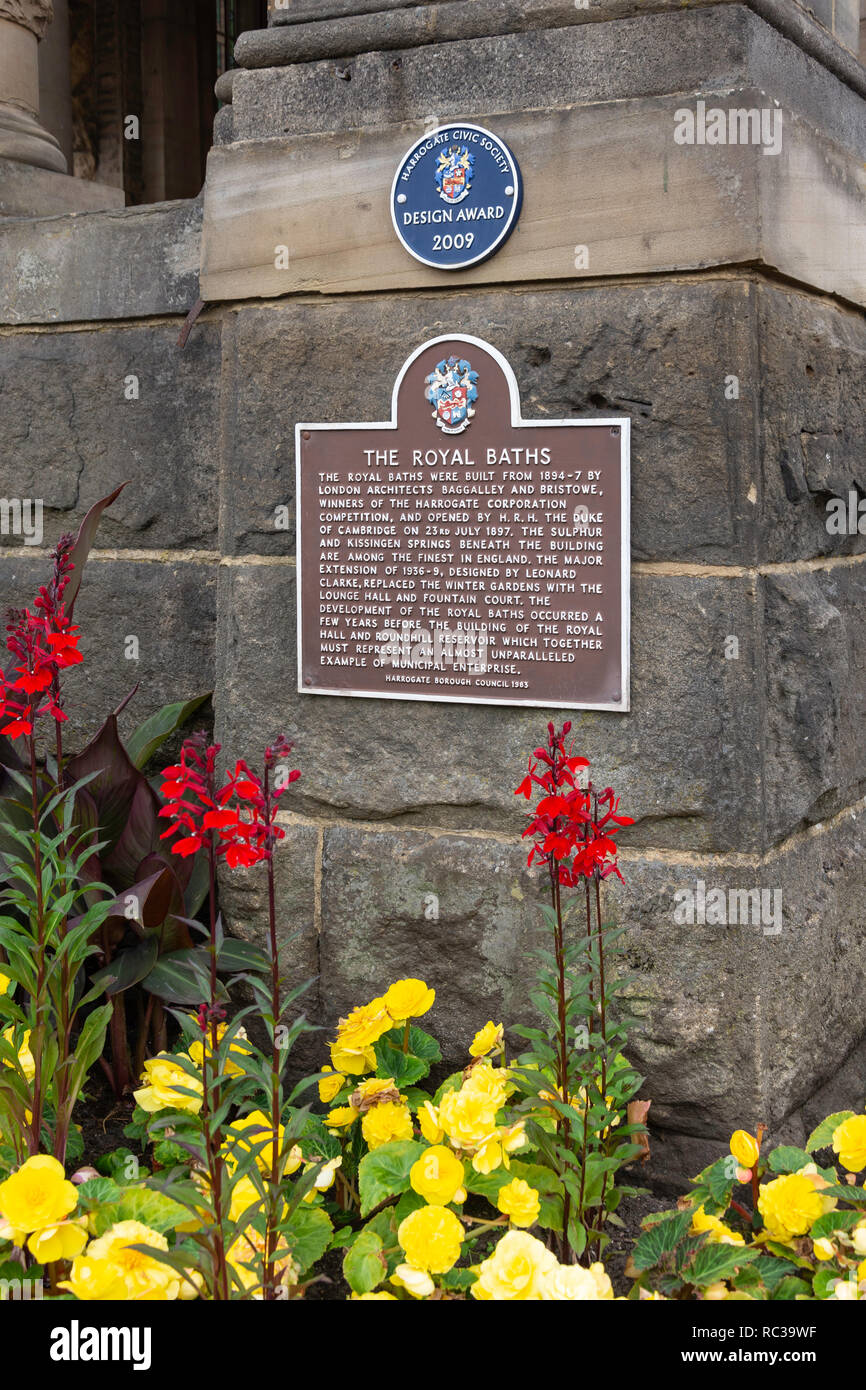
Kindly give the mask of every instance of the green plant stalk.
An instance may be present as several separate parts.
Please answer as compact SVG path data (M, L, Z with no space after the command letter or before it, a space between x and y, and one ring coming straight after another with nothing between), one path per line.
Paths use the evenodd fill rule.
M34 835L33 846L34 871L36 883L36 901L37 923L36 956L37 971L34 1021L38 1032L47 1022L45 983L46 930L43 895L41 842L35 736L32 732L29 737L31 792L31 804ZM28 1150L31 1156L39 1152L44 1104L41 1046L37 1046L33 1051L35 1069L34 1073L32 1117L28 1135Z
M569 1101L568 1066L567 1009L564 937L561 891L557 862L551 853L549 866L552 906L555 917L554 941L557 972L558 1043L557 1074L557 1085L561 1101L567 1105ZM569 1191L563 1186L563 1227L560 1245L560 1261L565 1262L569 1257L570 1247L568 1237L571 1204ZM571 1145L571 1125L565 1116L557 1115L557 1130L564 1138L566 1145Z
M600 1008L600 1027L602 1043L601 1062L601 1100L607 1109L607 1011L604 947L604 936L602 926L600 892L600 878L596 870L595 883L596 923L597 927L599 992ZM603 1220L604 1204L609 1173L606 1169L602 1177L601 1200L599 1210ZM601 1241L599 1237L596 1258L600 1258L601 1250Z
M203 1086L202 1119L208 1173L214 1208L215 1220L213 1236L214 1262L213 1297L215 1301L228 1301L230 1297L224 1233L223 1190L224 1167L217 1135L213 1134L211 1123L209 1061L206 1034L202 1053L202 1078Z
M275 1257L278 1238L276 1228L279 1217L281 1175L280 1167L281 1161L279 1137L281 1114L281 1064L278 1031L280 1016L280 989L279 956L276 931L275 879L272 838L269 834L267 864L271 990L272 1038L271 1057L271 1098L272 1158L266 1217L264 1288L264 1299L270 1301L277 1297L277 1282L275 1270ZM271 814L270 781L270 770L266 763L264 773L265 816L269 823Z
M70 1053L72 1021L70 1003L70 980L68 955L64 954L61 965L60 1014L58 1033L59 1051L57 1073L57 1122L54 1139L54 1157L64 1165L65 1159L71 1110L67 1105L70 1067L71 1063ZM64 783L62 729L60 721L55 719L55 751L57 775L57 791L62 793ZM67 917L65 913L60 928L61 940L66 938L68 926ZM54 682L54 699L59 699L59 677L55 673ZM62 895L66 890L65 876L60 885Z

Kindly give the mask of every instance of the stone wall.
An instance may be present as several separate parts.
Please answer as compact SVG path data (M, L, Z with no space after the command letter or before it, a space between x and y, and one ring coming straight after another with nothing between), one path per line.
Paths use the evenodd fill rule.
M202 203L0 222L0 494L45 497L44 548L0 537L0 603L19 602L43 569L47 545L125 477L131 481L104 521L77 612L87 635L77 692L87 733L141 679L130 723L166 701L213 688L217 734L229 756L253 757L282 728L295 738L302 773L277 859L282 929L302 932L291 959L294 978L318 977L309 1008L325 1026L399 974L422 974L438 991L431 1022L455 1059L488 1016L525 1022L541 883L526 870L514 787L547 719L546 711L390 702L296 693L294 532L274 528L275 508L294 502L294 422L384 418L395 375L413 346L448 330L484 337L512 362L527 417L622 412L632 416L632 712L571 714L581 749L637 822L622 838L625 884L607 892L607 909L627 926L631 1005L641 1024L632 1045L657 1122L655 1173L676 1178L702 1161L709 1140L765 1119L778 1137L801 1138L814 1110L858 1102L866 1089L862 1027L866 682L866 540L826 533L826 499L865 489L866 265L862 191L863 93L819 54L837 41L795 5L815 42L799 45L754 6L728 4L657 13L608 4L573 26L554 1L517 7L538 25L488 26L486 36L367 51L356 25L347 83L327 56L263 66L272 34L299 34L308 16L244 40L251 63L234 74ZM528 178L521 228L493 262L447 279L407 263L362 175L369 148L389 171L432 114L470 116L509 132ZM663 143L676 106L725 93L780 101L793 142L778 166L750 149L739 164ZM696 885L782 890L782 930L675 924L675 893ZM562 187L563 222L545 242L544 179L524 157L552 112L571 122L561 149L584 162L580 184ZM232 929L251 936L263 928L262 878L253 871L224 881L223 904ZM329 212L286 198L283 170L304 165L313 195L355 168L356 200ZM617 119L646 132L651 111L657 135L625 165L604 157ZM560 262L558 250L582 241L586 208L599 229L586 274ZM411 12L398 0L327 0L336 24L347 13ZM293 251L288 280L277 281L265 252L279 239ZM201 288L207 305L180 349L177 335ZM362 201L373 202L364 237L345 236ZM451 0L422 7L439 22L470 8ZM697 186L713 214L682 224ZM122 657L127 634L140 635L139 662ZM827 252L819 234L832 223L841 249ZM644 178L648 199L634 211L635 178ZM139 377L138 400L123 396L129 374ZM652 238L639 233L648 208L656 219ZM792 209L783 235L772 211Z

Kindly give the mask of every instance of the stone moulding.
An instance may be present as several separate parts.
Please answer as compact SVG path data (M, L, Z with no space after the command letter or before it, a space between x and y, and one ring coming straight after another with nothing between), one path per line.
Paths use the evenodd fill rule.
M487 263L449 274L413 263L394 236L388 209L388 189L410 131L422 128L420 123L330 135L234 144L212 150L205 189L201 291L206 302L314 291L334 293L662 273L753 262L858 304L866 304L866 226L862 214L866 169L856 158L786 112L781 152L767 157L759 145L678 145L673 138L675 115L686 99L674 96L548 112L522 112L496 118L495 128L518 154L525 176L525 200L520 222L508 245ZM729 94L729 107L757 109L770 104L766 94L749 88ZM277 268L276 246L288 247L288 268ZM580 248L588 250L586 265L579 264Z
M27 28L41 40L53 19L53 0L0 0L0 19L5 19Z
M307 5L307 21L296 14L284 20L272 6L272 28L248 31L240 36L235 47L235 60L241 68L264 68L334 58L344 58L363 53L511 33L600 22L668 8L682 10L682 5L666 5L663 0L647 5L635 0L605 0L578 8L572 0L473 0L472 5L448 0L409 6L380 0L377 6L368 3L331 6L332 16L314 18ZM830 31L807 10L791 0L692 0L691 9L706 4L739 4L750 9L860 93L866 96L866 72L855 55L858 13L856 0L838 0L836 8L847 21L843 29L853 47L847 47Z

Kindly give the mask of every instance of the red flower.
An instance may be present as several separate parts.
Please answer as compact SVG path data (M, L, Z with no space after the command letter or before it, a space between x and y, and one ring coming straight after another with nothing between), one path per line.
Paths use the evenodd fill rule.
M616 863L617 847L613 837L619 828L633 823L632 817L618 815L619 801L610 787L596 794L590 781L584 789L576 780L577 771L590 765L588 759L575 756L564 742L571 726L568 721L560 733L549 723L547 748L535 748L529 762L529 772L515 792L530 798L534 784L543 793L522 836L534 840L526 862L530 867L539 857L560 883L575 886L583 879L603 879L614 873L622 877ZM546 770L539 775L537 768L543 764Z
M52 554L53 574L50 584L41 586L33 605L34 610L9 611L6 646L18 663L14 666L15 680L0 673L0 719L9 719L0 731L12 738L33 735L36 718L47 713L58 722L65 721L60 694L60 672L83 659L77 648L80 632L66 615L63 596L74 567L69 555L75 539L70 535L61 538ZM51 692L49 699L40 705L39 697L47 691Z

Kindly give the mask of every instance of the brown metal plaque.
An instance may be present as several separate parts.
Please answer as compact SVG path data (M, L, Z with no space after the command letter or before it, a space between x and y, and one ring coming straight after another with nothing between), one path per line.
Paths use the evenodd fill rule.
M454 334L427 342L409 358L395 382L390 422L298 425L296 430L299 689L303 693L625 711L629 706L629 418L522 420L516 379L503 355L480 339Z

